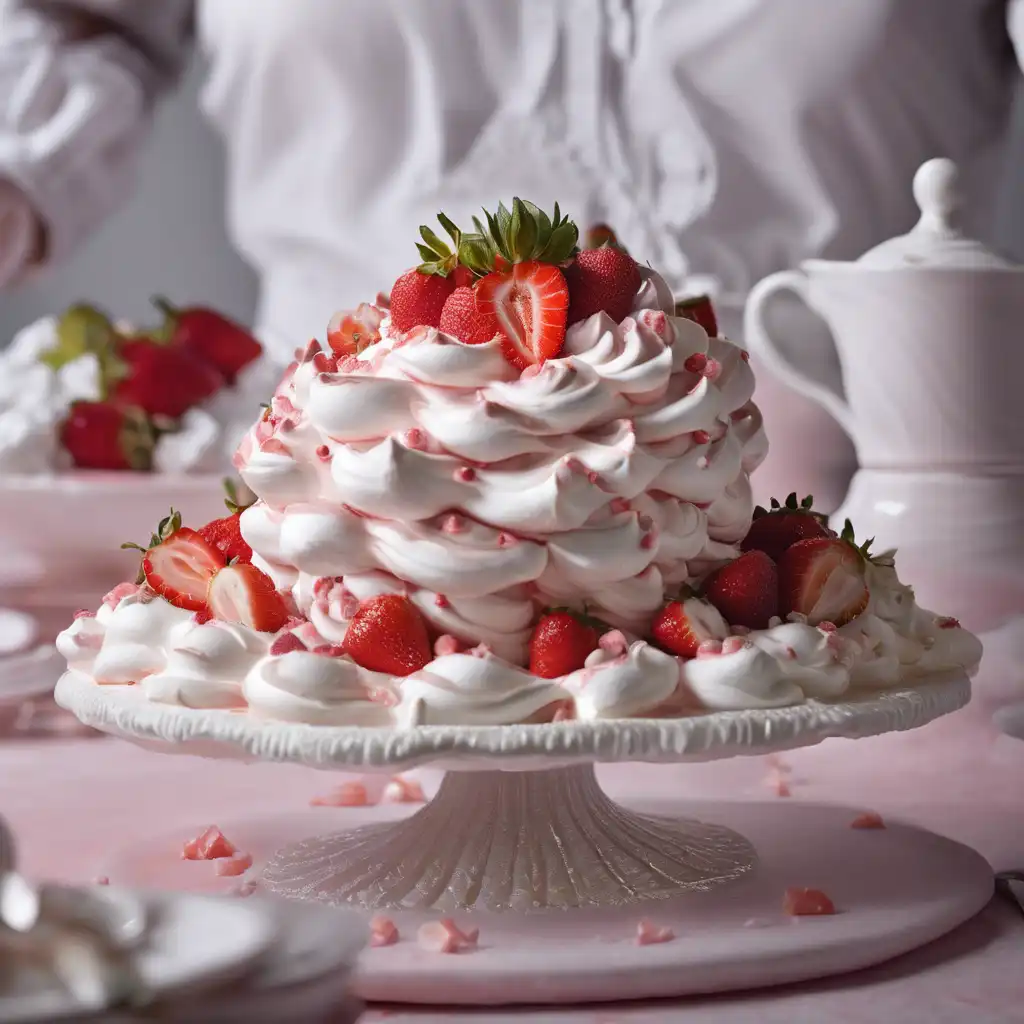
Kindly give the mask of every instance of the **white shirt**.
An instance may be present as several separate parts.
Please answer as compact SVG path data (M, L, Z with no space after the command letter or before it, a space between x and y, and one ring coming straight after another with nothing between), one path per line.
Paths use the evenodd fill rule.
M738 310L749 287L761 276L814 255L850 257L914 222L909 183L919 163L941 153L961 163L975 223L983 220L1001 156L1017 68L1008 29L1009 0L320 0L159 0L86 0L37 3L5 1L0 54L0 169L26 190L49 224L52 258L64 256L123 197L154 99L175 79L195 28L211 65L202 104L225 138L229 157L229 220L234 241L263 277L258 328L287 350L320 331L333 310L370 297L416 260L414 231L442 209L459 221L513 193L572 212L580 223L608 220L637 258L648 260L679 286L688 272L707 277L727 308ZM82 11L102 14L105 31L90 35Z

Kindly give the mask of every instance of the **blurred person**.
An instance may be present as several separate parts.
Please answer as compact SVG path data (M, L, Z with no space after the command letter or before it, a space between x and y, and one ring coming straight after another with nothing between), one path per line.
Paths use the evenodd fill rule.
M281 359L324 326L334 310L371 297L412 263L414 230L442 209L459 222L497 199L520 195L548 207L556 200L581 223L608 221L633 255L663 271L673 288L712 292L726 333L737 339L744 297L757 279L809 257L850 258L914 223L910 181L923 160L944 154L962 165L969 227L982 226L997 177L1018 69L1011 39L1024 37L1020 0L428 0L0 0L0 285L68 256L131 191L133 170L157 100L175 84L196 39L210 61L202 106L224 137L228 153L228 219L233 242L262 275L256 330ZM824 413L786 390L762 369L757 390L775 452L757 474L760 495L814 489L825 508L839 502L854 465L849 441ZM782 309L794 344L820 359L820 327L804 312Z

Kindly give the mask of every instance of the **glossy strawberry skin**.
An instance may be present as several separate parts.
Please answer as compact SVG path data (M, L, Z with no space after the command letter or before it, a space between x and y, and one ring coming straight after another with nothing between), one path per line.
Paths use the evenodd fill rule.
M189 409L214 395L224 385L224 379L218 370L186 350L142 338L123 341L118 348L118 356L126 365L126 373L114 388L111 400L120 406L140 408L150 415L178 419Z
M493 314L481 309L478 304L475 290L470 287L457 287L446 300L442 313L439 326L440 330L469 345L485 344L501 333L500 325Z
M396 330L404 332L419 326L439 327L444 306L455 287L454 276L444 277L434 274L425 274L413 268L398 278L391 291L390 300L391 323Z
M240 528L240 513L236 513L212 521L199 529L200 535L220 551L228 561L237 561L250 563L252 559L252 550L242 536Z
M564 271L571 299L566 322L570 325L603 310L617 323L630 316L641 281L640 272L634 260L622 250L613 246L580 251Z
M696 657L701 643L709 639L724 639L727 634L725 630L710 632L698 621L692 621L686 607L690 602L698 599L691 598L686 601L673 601L666 604L652 622L651 635L660 648L679 657L690 658Z
M741 543L741 551L760 550L777 562L788 548L799 541L816 538L826 538L831 536L829 529L821 520L806 512L779 510L754 519L747 535Z
M349 625L344 642L344 652L359 665L372 671L403 677L421 669L433 658L426 624L422 616L407 598L400 595L383 595L365 602L354 615Z
M62 446L69 454L75 467L98 470L148 470L151 465L153 442L152 432L144 418L105 402L76 402L61 427L60 439Z
M741 626L751 629L763 629L768 627L770 619L779 614L779 588L777 567L773 560L762 551L749 551L716 570L705 581L702 588L704 597L714 605L731 626Z
M250 333L238 324L214 310L202 307L190 307L173 312L172 345L181 347L211 366L229 383L233 383L240 371L262 355L262 346Z
M558 678L583 668L587 658L599 645L599 634L595 627L568 611L554 611L543 616L535 628L530 645L530 672L542 678Z

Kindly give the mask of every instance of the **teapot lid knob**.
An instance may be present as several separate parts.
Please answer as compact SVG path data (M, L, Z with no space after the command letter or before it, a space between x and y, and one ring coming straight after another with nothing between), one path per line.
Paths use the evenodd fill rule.
M946 237L954 237L960 234L956 227L957 215L960 207L959 174L956 164L948 158L936 158L926 162L918 169L913 182L913 195L922 215L916 229Z

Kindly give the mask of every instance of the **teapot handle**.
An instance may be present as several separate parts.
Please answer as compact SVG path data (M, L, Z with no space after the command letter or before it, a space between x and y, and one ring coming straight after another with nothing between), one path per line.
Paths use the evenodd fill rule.
M845 397L827 384L808 375L791 361L789 356L774 341L765 325L764 311L769 301L781 291L791 291L806 305L813 310L809 297L809 282L806 274L801 271L788 270L773 274L758 283L751 291L746 304L744 316L744 341L755 358L759 359L791 389L821 405L837 422L849 436L854 437L853 415Z

